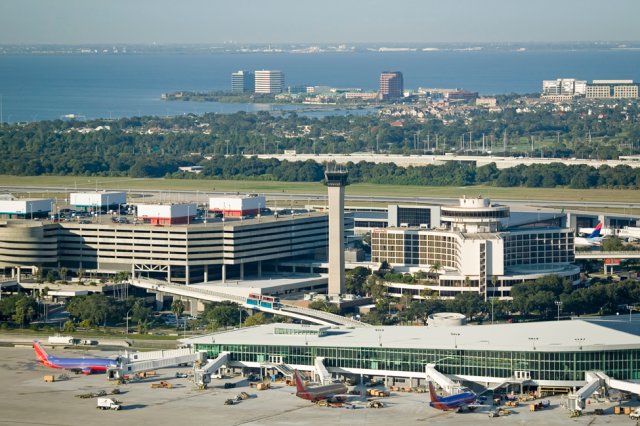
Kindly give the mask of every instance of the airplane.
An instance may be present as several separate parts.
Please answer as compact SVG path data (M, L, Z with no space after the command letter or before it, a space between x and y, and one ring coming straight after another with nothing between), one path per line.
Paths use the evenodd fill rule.
M102 373L106 372L108 368L113 367L117 365L117 360L104 358L62 358L47 354L47 353L41 346L38 341L34 341L33 346L37 360L41 365L52 368L64 369L85 374Z
M444 397L438 396L431 381L429 381L430 406L437 409L445 411L450 410L463 410L466 409L472 410L482 405L476 404L477 394L467 389L465 392L460 393Z
M297 390L296 395L297 397L314 402L321 400L326 400L332 402L342 402L346 401L348 397L347 393L348 389L344 384L339 383L335 383L324 385L311 387L305 386L299 375L297 370L294 370L294 376Z
M599 223L596 227L591 234L586 237L574 237L574 247L587 247L600 246L604 237L601 234L602 227L602 223Z

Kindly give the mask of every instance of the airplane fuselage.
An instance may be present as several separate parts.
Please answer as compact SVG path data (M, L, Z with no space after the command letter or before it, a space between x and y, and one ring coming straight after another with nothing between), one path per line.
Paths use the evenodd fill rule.
M475 403L477 398L477 394L470 392L462 393L445 397L441 397L436 401L430 402L430 406L437 409L442 410L452 410L467 406Z
M328 400L332 399L337 395L342 395L347 393L347 387L341 384L332 384L328 385L320 386L313 388L307 388L303 391L296 392L296 396L303 399L311 401Z

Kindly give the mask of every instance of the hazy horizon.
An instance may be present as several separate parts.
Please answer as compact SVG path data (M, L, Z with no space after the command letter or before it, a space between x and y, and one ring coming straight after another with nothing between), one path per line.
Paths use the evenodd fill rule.
M344 0L303 1L295 0L187 0L180 2L169 0L120 0L98 1L72 0L5 0L0 5L0 39L4 45L76 44L138 44L142 45L246 43L260 44L413 43L430 44L453 43L543 43L626 42L640 40L640 27L636 23L640 10L640 3L636 0L611 0L605 3L598 0L540 0L528 3L511 0L452 0L445 3L441 0L369 0L365 2Z

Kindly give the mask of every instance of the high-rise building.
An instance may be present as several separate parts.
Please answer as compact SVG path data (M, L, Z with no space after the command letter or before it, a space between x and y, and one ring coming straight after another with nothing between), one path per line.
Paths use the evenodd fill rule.
M586 98L597 98L634 99L639 97L639 85L631 80L593 80L592 84L588 84L586 88Z
M234 93L253 93L255 89L255 75L252 71L240 70L231 74L231 91Z
M283 92L284 84L284 74L282 71L272 70L255 70L255 93L270 94L277 94Z
M379 98L382 100L399 99L403 97L403 77L402 73L397 71L391 72L386 71L381 73L380 78L379 94Z

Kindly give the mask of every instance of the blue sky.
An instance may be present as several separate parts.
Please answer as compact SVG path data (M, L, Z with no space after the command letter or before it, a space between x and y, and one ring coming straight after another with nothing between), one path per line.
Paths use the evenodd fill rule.
M0 44L60 43L65 44L104 43L216 43L224 42L313 43L417 42L421 43L456 42L510 42L599 41L640 41L640 26L637 22L640 11L640 1L636 0L313 0L0 0Z

